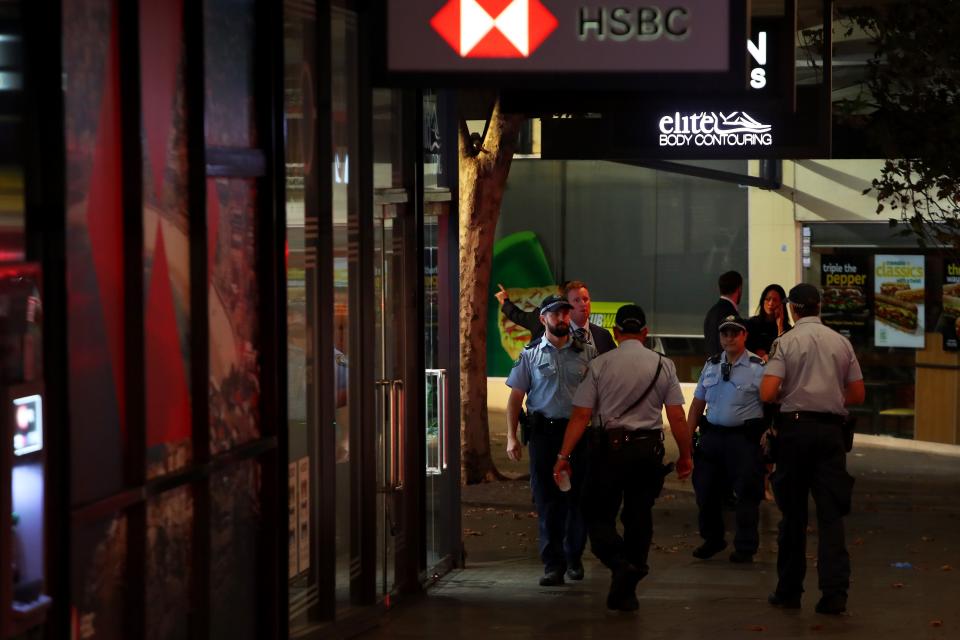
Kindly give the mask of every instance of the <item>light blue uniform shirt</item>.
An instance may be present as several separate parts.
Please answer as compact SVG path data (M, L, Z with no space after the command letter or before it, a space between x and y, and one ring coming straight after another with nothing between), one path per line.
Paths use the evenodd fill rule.
M759 395L760 384L764 373L763 364L755 354L745 350L732 366L728 382L722 379L722 365L727 362L727 354L723 351L720 362L715 364L709 359L704 367L694 393L694 398L707 401L707 419L712 424L718 426L739 427L747 420L763 417L763 410Z
M596 348L590 344L582 344L582 351L574 350L572 338L559 350L544 336L535 345L522 351L506 381L506 386L526 393L526 406L528 414L538 412L551 419L568 418L571 416L573 395L586 373L589 362L596 356Z

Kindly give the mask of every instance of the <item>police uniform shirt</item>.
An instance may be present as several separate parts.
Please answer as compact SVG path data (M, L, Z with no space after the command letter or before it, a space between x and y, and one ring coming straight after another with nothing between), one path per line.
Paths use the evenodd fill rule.
M659 430L663 429L662 414L662 405L682 405L684 400L673 362L667 358L662 358L662 369L654 386L644 400L626 414L620 415L636 401L646 389L656 372L659 354L648 349L639 340L624 340L618 348L604 354L591 362L586 377L574 396L573 406L593 409L603 422L605 428L624 428L628 430Z
M720 360L715 363L711 359L705 364L694 393L694 398L707 401L707 418L710 423L717 426L736 427L743 425L745 421L762 417L763 411L759 395L759 389L764 370L761 359L753 353L745 350L731 367L728 381L723 381L722 370L723 364L727 363L727 352L722 353Z
M522 351L506 381L508 387L525 392L527 412L532 414L538 412L551 419L570 417L574 393L584 377L589 363L597 354L593 345L580 343L580 349L574 348L574 340L570 339L558 350L544 335L540 340Z
M792 330L781 336L773 343L765 374L782 378L781 393L781 412L806 411L848 415L844 404L845 388L848 384L862 379L862 373L851 343L837 332L823 325L818 317L807 317L799 319Z

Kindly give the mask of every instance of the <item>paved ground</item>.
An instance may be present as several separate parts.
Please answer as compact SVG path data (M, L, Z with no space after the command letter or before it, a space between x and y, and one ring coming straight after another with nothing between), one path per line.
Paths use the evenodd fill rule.
M466 487L463 494L464 533L467 552L466 567L439 580L422 599L400 606L385 617L382 626L365 638L671 638L945 638L960 638L960 456L958 447L941 447L939 453L900 449L888 439L862 438L849 458L851 471L857 477L853 512L846 522L853 572L848 615L837 618L813 613L817 597L815 567L816 535L809 536L807 590L801 612L773 610L764 600L775 584L776 524L780 514L773 503L762 504L761 551L754 566L732 565L723 553L708 561L693 560L689 552L700 543L695 528L696 510L689 483L670 479L655 509L655 544L650 556L651 573L639 586L640 611L632 614L607 612L604 604L610 574L588 553L586 559L587 578L555 589L536 585L542 569L536 554L536 523L527 482L521 480ZM502 450L503 437L494 436L494 446ZM498 453L502 467L510 468Z

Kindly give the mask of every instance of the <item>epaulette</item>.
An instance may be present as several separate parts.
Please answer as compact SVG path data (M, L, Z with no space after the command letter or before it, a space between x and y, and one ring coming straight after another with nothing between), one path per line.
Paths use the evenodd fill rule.
M756 355L750 355L749 359L751 363L760 364L764 364L764 362L762 358Z
M716 354L708 358L708 362L712 364L718 364L721 362L722 356L722 352L717 354Z

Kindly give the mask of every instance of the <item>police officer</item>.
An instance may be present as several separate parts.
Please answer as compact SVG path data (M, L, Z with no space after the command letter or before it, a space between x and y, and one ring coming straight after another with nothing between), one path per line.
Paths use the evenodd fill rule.
M759 545L759 505L763 496L763 466L760 439L764 429L763 410L758 393L763 374L763 360L746 349L746 321L735 315L728 315L719 324L719 338L723 352L708 359L702 371L688 412L687 425L691 433L700 428L699 445L694 453L695 465L693 480L699 511L699 530L704 543L693 551L693 557L706 560L727 547L722 510L724 501L731 487L736 497L736 528L733 553L728 557L732 562L751 563Z
M682 408L683 398L673 362L646 348L643 343L648 333L644 311L633 304L620 307L615 318L615 336L620 346L591 362L587 375L573 399L573 411L554 470L556 480L571 470L571 462L587 426L596 412L598 425L592 428L593 443L583 502L584 516L588 524L593 553L613 572L606 606L612 610L633 611L639 606L635 593L637 584L649 571L647 560L652 537L652 507L662 488L665 476L662 413L664 407L680 452L677 468L679 478L686 478L691 472L690 438ZM618 533L616 523L618 512L623 526L623 538Z
M839 614L845 612L850 572L850 562L844 539L843 517L850 512L853 479L846 471L847 438L852 438L852 426L847 421L847 406L864 402L865 393L861 370L850 341L820 322L820 294L812 284L798 284L788 294L789 308L795 327L774 341L761 385L761 399L766 402L781 402L775 434L773 456L777 467L770 479L782 517L779 528L778 585L768 599L773 606L799 609L806 567L805 557L808 493L812 493L816 506L819 540L817 565L822 596L815 608L819 614Z
M510 460L520 460L522 453L521 443L516 436L522 402L526 395L527 425L529 429L530 465L530 481L539 520L539 549L545 572L540 581L540 586L556 586L564 583L564 574L572 580L583 580L584 572L581 559L586 540L586 530L579 507L583 475L581 465L586 463L582 449L571 454L576 473L571 475L572 488L564 494L553 481L552 472L571 410L574 393L586 373L588 364L597 355L594 346L574 340L570 331L570 302L556 294L544 299L540 307L540 319L545 329L545 334L522 351L506 382L512 390L507 403L507 453Z

